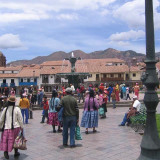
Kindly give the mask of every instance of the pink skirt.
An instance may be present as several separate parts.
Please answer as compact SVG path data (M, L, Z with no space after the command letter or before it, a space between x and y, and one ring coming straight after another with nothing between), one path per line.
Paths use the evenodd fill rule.
M54 112L56 113L49 113L48 115L49 121L48 119L48 124L57 126L61 126L61 124L58 120L58 112Z
M2 151L6 151L11 152L13 149L14 142L20 131L20 127L14 129L13 130L11 129L5 129L3 133L2 131L0 145L0 150Z

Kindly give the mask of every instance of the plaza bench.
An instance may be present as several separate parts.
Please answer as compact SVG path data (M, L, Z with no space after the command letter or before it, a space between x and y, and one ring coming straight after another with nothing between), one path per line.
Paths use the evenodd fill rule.
M146 108L144 104L142 104L140 109L139 113L134 116L130 117L131 125L131 126L135 132L143 132L145 127L146 121Z

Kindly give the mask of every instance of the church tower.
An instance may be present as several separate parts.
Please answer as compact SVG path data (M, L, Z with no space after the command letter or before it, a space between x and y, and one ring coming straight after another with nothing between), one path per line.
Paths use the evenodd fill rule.
M0 50L0 67L6 67L6 58Z

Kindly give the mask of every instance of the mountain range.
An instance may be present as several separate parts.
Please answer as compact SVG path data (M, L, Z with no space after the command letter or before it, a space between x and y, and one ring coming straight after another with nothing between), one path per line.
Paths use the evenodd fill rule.
M51 54L47 56L39 56L34 58L30 60L21 60L13 61L7 64L7 66L14 66L21 65L40 64L46 61L56 61L65 59L70 57L72 52L73 52L75 57L79 57L83 59L98 59L113 58L117 58L127 61L125 62L129 62L134 58L138 59L137 60L137 62L143 61L145 59L145 55L141 53L138 53L134 51L130 50L125 51L121 51L111 48L107 48L109 49L98 51L93 52L89 53L86 53L80 50L75 50L68 53L62 51L58 51ZM158 57L160 56L160 52L158 53L156 53L156 57Z

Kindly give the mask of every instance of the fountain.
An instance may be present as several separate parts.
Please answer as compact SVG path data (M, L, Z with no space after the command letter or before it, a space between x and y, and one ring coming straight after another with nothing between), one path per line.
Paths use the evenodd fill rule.
M73 51L70 57L71 58L65 58L65 60L68 60L71 64L71 72L67 73L61 73L55 74L58 76L62 78L68 79L68 84L73 84L75 88L77 88L79 84L79 83L83 83L84 78L85 78L90 75L89 73L85 72L76 72L75 62L76 64L77 60L81 60L81 58L79 57L75 57Z

